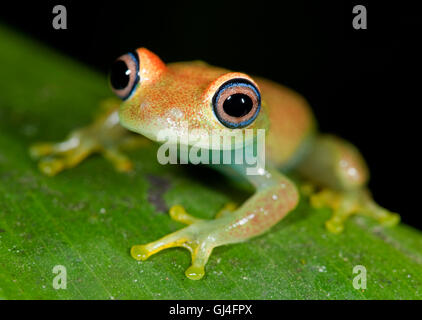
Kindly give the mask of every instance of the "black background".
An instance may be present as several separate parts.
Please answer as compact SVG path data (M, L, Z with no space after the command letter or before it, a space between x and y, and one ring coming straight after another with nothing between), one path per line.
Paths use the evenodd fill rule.
M349 140L357 146L366 158L371 171L370 187L376 200L382 205L401 214L404 222L422 229L419 206L415 205L421 197L418 185L420 181L419 134L422 125L418 113L420 106L421 67L422 11L408 2L371 1L317 3L310 1L247 2L225 1L166 2L150 0L125 1L121 0L108 3L96 1L67 1L19 2L9 3L0 10L0 21L9 25L105 73L113 60L119 55L137 47L144 46L156 53L166 62L200 59L212 64L269 78L291 87L306 97L313 108L322 131L335 133ZM352 26L352 7L357 4L364 4L368 12L368 30L354 30ZM55 30L52 26L52 9L57 3L67 7L68 30Z

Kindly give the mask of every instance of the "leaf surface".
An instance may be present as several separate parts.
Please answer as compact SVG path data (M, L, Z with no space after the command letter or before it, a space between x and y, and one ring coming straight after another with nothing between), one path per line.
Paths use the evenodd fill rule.
M210 219L228 201L239 201L249 196L246 191L238 191L233 183L211 170L187 166L160 166L156 160L156 148L152 145L130 154L135 163L135 173L119 174L102 157L94 156L77 167L52 178L43 176L28 155L28 147L32 142L63 139L70 130L90 122L100 100L111 95L106 77L7 29L0 26L1 60L0 95L0 298L9 299L421 299L422 236L420 232L402 224L392 229L383 229L368 219L356 217L348 221L344 234L334 235L325 231L324 222L331 215L328 209L314 210L303 200L294 212L264 235L244 243L215 248L206 269L206 277L200 281L189 281L183 273L190 263L189 251L179 248L162 251L145 262L137 262L129 256L131 245L149 242L184 226L169 219L165 209L174 204L183 204L191 214ZM358 290L353 287L353 267L363 264L367 271L367 290ZM67 268L67 290L55 290L52 285L55 275L52 271L57 264Z

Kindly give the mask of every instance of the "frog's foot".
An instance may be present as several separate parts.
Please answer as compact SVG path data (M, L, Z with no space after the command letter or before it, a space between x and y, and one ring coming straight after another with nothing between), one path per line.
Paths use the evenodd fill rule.
M164 249L175 247L182 247L187 249L191 252L192 263L190 267L185 271L185 275L190 279L195 280L201 279L205 274L205 266L212 251L215 246L214 237L210 236L212 230L208 230L208 225L214 221L210 220L211 221L202 221L196 222L180 230L170 234L156 241L143 245L136 245L131 248L131 254L134 259L144 261L152 255Z
M132 170L132 163L118 148L112 145L107 146L103 145L93 138L89 137L89 133L78 131L76 131L65 140L57 143L36 143L30 147L30 154L32 158L39 160L38 165L39 169L46 175L53 176L65 169L73 168L90 155L94 153L100 153L113 164L117 171L124 172Z
M52 176L65 169L74 167L90 155L94 153L100 153L113 164L117 171L125 172L131 170L133 166L131 161L122 152L122 150L129 150L137 148L146 144L147 140L139 135L134 135L122 127L119 123L118 108L121 101L114 99L105 99L100 104L101 107L93 122L89 125L71 132L67 139L61 142L55 143L39 143L35 144L30 147L30 155L35 159L39 160L38 166L43 173Z
M333 211L333 215L325 224L326 228L331 232L337 234L343 231L345 221L353 214L366 216L376 219L382 226L395 226L400 220L400 216L385 209L376 204L367 190L363 190L344 192L338 192L327 189L322 190L322 191L311 196L310 200L313 207L330 207Z
M190 251L192 259L192 265L185 271L185 275L190 279L195 280L201 279L205 274L205 266L212 251L216 244L215 239L218 238L219 228L221 228L221 223L219 223L224 217L231 218L227 215L236 209L234 203L228 203L218 213L215 220L205 220L197 218L187 213L185 209L179 205L175 205L169 210L170 216L173 220L187 224L185 228L170 234L156 241L143 245L136 245L131 248L131 254L134 259L144 261L152 255L164 249L175 247L183 247Z
M72 136L62 142L54 143L43 142L34 144L30 147L29 151L32 158L38 160L38 166L41 172L49 176L53 176L55 175L64 169L74 167L95 151L94 146L83 143L80 139Z

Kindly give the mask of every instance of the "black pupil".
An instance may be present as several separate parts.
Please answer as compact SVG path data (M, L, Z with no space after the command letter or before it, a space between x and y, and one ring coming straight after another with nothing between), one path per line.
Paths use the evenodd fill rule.
M110 80L111 84L114 89L119 90L126 88L129 83L130 79L130 71L127 65L124 61L120 60L117 60L112 66L110 74Z
M239 93L238 93L231 95L224 101L223 106L224 111L230 116L235 117L242 117L246 115L252 110L253 104L252 100L248 95Z

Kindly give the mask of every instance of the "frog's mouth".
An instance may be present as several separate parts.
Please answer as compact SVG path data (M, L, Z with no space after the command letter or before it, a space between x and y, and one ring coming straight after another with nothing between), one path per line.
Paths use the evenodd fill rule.
M163 123L164 119L157 119L156 122L152 122L146 125L138 125L128 121L122 121L122 125L129 130L138 133L155 142L162 145L174 146L180 150L189 150L189 152L201 152L206 150L217 151L221 151L240 150L251 144L255 139L253 135L252 137L243 130L216 130L210 132L204 129L197 129L189 130L187 123L179 123L177 127L166 126L167 122Z

